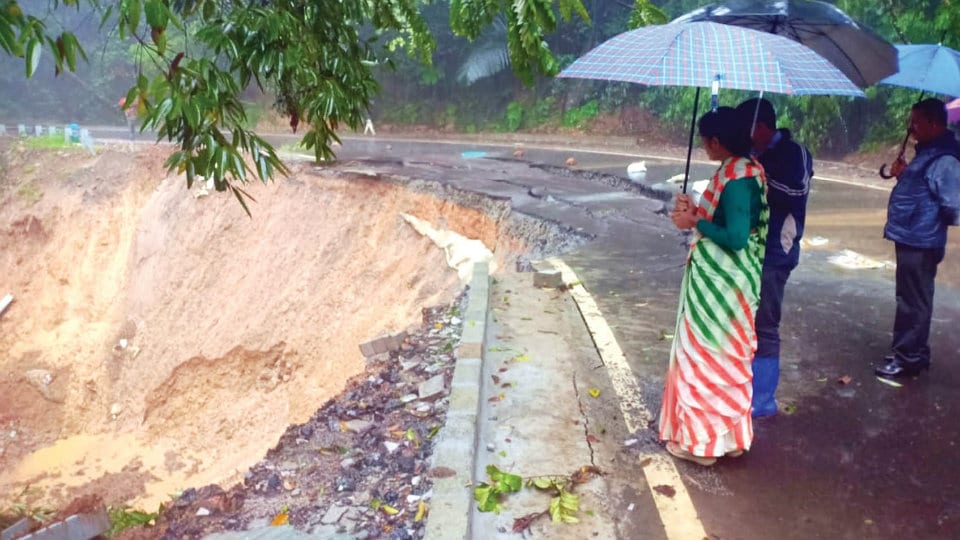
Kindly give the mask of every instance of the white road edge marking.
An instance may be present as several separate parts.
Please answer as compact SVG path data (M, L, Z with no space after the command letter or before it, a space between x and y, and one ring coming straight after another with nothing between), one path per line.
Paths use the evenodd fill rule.
M620 408L630 435L649 424L653 416L640 400L640 389L634 374L627 363L623 352L593 298L580 282L574 271L560 258L550 258L546 261L560 272L564 283L568 288L577 305L608 371L614 388L618 395ZM707 536L691 499L671 458L662 453L650 454L641 454L639 458L647 483L669 540L705 540ZM672 497L656 491L654 487L663 485L670 486L676 491Z

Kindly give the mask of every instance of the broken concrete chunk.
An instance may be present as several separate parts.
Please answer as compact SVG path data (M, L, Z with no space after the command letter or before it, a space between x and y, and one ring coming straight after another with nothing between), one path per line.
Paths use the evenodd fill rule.
M557 270L539 270L534 273L534 287L541 288L558 288L563 285L562 274Z
M334 524L340 521L340 520L347 512L349 508L334 504L327 510L321 520L321 524Z
M402 331L392 334L383 334L367 342L360 344L361 353L368 359L376 355L395 351L400 349L404 341L408 336L406 331Z
M373 424L369 421L361 419L353 419L342 423L345 428L349 431L358 432L356 433L362 432L370 428Z
M442 394L444 390L444 374L439 374L421 383L418 389L420 399L427 399Z

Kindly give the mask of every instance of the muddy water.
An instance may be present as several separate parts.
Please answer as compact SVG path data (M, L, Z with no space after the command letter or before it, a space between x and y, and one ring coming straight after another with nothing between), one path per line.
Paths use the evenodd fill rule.
M830 240L826 245L812 249L834 251L849 249L873 259L895 262L894 244L883 238L883 229L886 219L886 206L889 195L889 190L856 186L820 180L816 180L809 200L805 235L808 240L819 235ZM937 283L955 287L960 286L960 229L951 227L945 261L939 266Z

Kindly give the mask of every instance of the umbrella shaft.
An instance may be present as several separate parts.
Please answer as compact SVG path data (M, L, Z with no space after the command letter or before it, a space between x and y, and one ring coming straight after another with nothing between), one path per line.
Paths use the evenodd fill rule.
M694 105L692 113L688 144L688 150L685 169L684 178L682 189L682 193L686 194L692 153L695 126L696 127L697 112L699 105L700 92L701 90L699 86L696 89Z

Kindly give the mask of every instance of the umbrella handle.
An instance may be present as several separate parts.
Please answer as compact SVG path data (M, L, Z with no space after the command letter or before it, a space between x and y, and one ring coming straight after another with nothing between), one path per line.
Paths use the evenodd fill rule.
M886 171L887 164L882 164L878 172L879 176L884 179L890 179L894 177L895 176L891 174L887 174Z
M908 129L906 134L901 144L901 148L895 161L903 159L905 153L905 149L910 135L910 129ZM884 179L890 179L895 176L887 173L886 170L887 164L882 164L878 172L879 176Z

